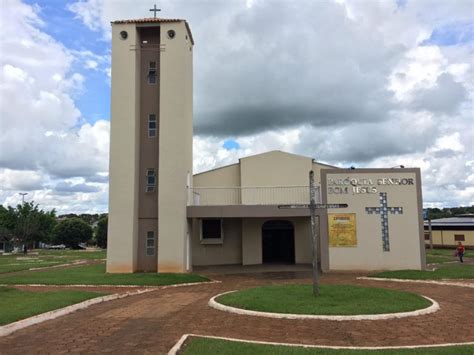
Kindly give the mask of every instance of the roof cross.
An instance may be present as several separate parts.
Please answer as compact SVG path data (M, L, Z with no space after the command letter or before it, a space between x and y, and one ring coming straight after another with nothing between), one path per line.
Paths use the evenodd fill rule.
M161 11L161 9L158 9L156 6L156 4L154 4L154 8L149 10L149 11L154 12L154 18L156 18L156 13L159 11Z

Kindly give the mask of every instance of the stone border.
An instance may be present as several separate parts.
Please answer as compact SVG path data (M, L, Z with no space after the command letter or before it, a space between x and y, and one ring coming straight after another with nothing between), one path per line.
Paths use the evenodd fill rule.
M212 280L208 282L185 283L161 286L151 286L147 287L122 285L117 287L141 287L141 289L120 294L116 294L101 296L68 306L58 309L43 313L8 324L0 327L0 338L8 335L18 330L66 315L74 312L78 310L87 308L93 305L105 302L123 298L130 296L138 295L157 290L187 286L192 286L202 284L206 284L221 283L221 281L216 280ZM101 286L95 285L90 286L86 285L62 285L62 287L67 286L82 287L115 287L110 285ZM24 286L51 287L50 285L17 285L20 286ZM52 287L61 287L57 285L52 285ZM5 285L8 286L16 286L14 285Z
M415 316L419 316L437 312L440 308L439 304L434 300L428 297L422 295L420 296L428 300L432 303L429 307L414 311L383 314L351 315L314 315L283 313L264 312L258 311L248 310L224 305L216 301L216 298L229 293L237 292L238 290L231 291L219 294L213 297L209 300L208 305L213 308L222 311L243 315L255 316L272 318L287 319L307 319L320 320L343 321L376 320L382 320Z
M451 286L463 287L474 288L474 281L472 279L473 283L457 282L454 280L447 280L447 279L439 281L433 280L423 280L405 279L387 278L365 277L357 277L358 280L386 281L397 282L403 282L420 283L440 285ZM467 280L471 280L469 279L459 279L460 281Z
M204 335L194 334L184 334L170 350L167 355L176 355L181 351L185 341L192 337L201 338L205 338L223 340L245 343L259 344L264 345L269 345L305 348L330 349L349 350L385 350L408 349L431 348L443 347L458 346L474 345L474 342L456 343L445 343L439 344L417 345L393 346L358 347L354 346L340 346L318 345L287 343L281 343L261 341L248 340L233 338Z
M27 269L26 271L34 271L50 269L55 268L64 268L70 266L79 266L85 264L89 263L88 262L87 260L80 260L72 263L62 264L55 265L43 267L36 267ZM25 270L21 270L17 272L20 272Z
M132 288L155 289L163 289L175 287L188 286L207 284L221 283L223 281L215 280L208 281L198 282L175 284L167 285L112 285L98 285L76 284L53 285L43 284L0 284L0 287L27 287L66 288L74 287L77 288Z

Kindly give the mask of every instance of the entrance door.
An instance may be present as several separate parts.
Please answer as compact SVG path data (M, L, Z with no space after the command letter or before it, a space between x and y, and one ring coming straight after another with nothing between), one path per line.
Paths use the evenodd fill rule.
M264 223L262 227L262 257L263 263L295 263L294 228L291 222L283 220L272 220Z

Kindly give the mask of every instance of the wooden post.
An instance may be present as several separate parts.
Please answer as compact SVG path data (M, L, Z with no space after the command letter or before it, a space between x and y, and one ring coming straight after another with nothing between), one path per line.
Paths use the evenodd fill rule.
M319 288L319 282L318 259L318 237L319 225L316 214L316 201L315 194L316 190L314 184L314 172L310 171L309 175L310 185L310 206L309 204L311 219L311 229L312 251L312 262L313 284L313 296L319 296L320 293Z
M433 249L433 245L432 232L432 225L431 220L432 219L428 218L429 233L430 249Z

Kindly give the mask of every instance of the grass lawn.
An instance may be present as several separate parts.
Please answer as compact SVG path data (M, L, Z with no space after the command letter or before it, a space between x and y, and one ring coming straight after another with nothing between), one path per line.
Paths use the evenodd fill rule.
M106 259L106 251L104 250L93 251L77 250L37 250L39 251L30 252L25 257L23 254L7 255L0 255L0 273L19 271L27 270L31 268L36 268L52 266L71 263L78 260Z
M104 295L104 293L77 291L68 290L66 291L50 291L46 292L42 291L35 292L25 291L7 287L0 287L0 298L1 302L0 313L0 325L3 325L42 313L61 308L93 298Z
M459 259L458 258L454 256L454 247L451 249L426 249L426 259L427 263L444 263L449 262L456 261ZM465 257L469 258L471 251L467 250Z
M267 286L243 290L221 296L216 301L226 305L251 310L268 312L321 315L345 315L368 314L377 314L410 311L425 308L431 305L429 301L415 294L396 290L345 285L320 285L320 297L313 297L312 292L312 285L281 285L277 286Z
M383 350L346 350L324 349L309 348L268 345L244 343L217 339L201 338L191 338L186 344L183 354L189 355L200 354L205 355L209 354L230 355L255 354L282 355L310 355L315 354L354 355L371 354L369 355L386 354L415 354L419 355L423 354L436 355L434 354L445 355L472 355L474 352L474 346L463 346L443 347L423 349L405 349Z
M408 270L392 271L388 271L379 273L371 274L372 277L389 278L429 280L452 279L474 279L474 265L467 265L457 264L440 268L434 271Z
M94 264L96 265L78 266L61 269L54 269L34 272L28 271L11 275L7 274L0 275L0 284L36 284L59 285L77 284L98 285L148 285L153 286L208 281L208 279L202 276L194 274L141 273L129 274L105 274L105 264Z
M458 261L458 258L454 256L454 251L455 251L454 247L451 249L426 249L426 259L427 263L443 263L455 261ZM465 254L465 259L467 258L468 259L474 255L474 251L468 250L467 250Z

